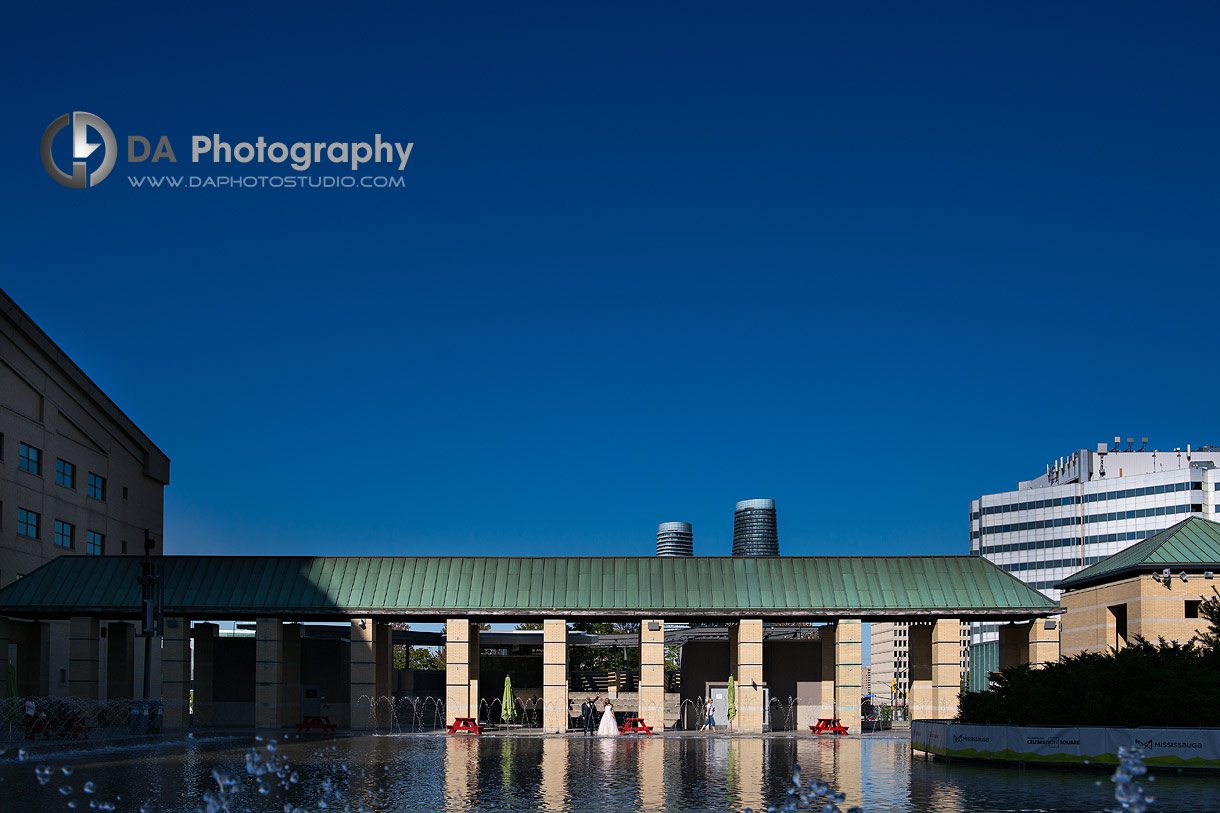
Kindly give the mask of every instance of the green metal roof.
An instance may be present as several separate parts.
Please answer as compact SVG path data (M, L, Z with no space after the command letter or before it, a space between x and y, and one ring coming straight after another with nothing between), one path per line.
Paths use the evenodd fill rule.
M1059 583L1057 589L1069 590L1129 575L1140 570L1168 568L1175 570L1183 568L1198 569L1220 569L1220 523L1196 517L1191 517L1080 571Z
M318 620L358 616L459 617L466 615L520 617L654 617L666 618L743 616L823 618L937 615L1030 617L1057 612L1057 604L980 557L618 557L493 558L485 557L237 557L164 556L164 601L165 613L203 619L270 616ZM139 557L62 556L0 591L0 615L27 617L94 615L119 618L136 615L140 598Z

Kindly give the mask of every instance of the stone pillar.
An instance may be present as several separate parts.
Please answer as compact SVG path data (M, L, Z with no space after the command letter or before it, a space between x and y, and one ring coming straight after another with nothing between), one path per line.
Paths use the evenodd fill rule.
M70 622L65 620L44 622L42 628L43 634L43 668L42 683L46 688L44 694L53 697L66 697L69 692L68 680L70 665Z
M925 623L913 623L908 626L909 687L908 702L912 719L934 719L933 677L932 626Z
M200 623L195 625L192 632L194 644L192 685L193 697L193 722L195 726L215 724L214 702L215 656L215 643L219 633L219 625L212 623ZM110 634L115 634L113 625Z
M478 699L476 694L472 706L471 689L471 666L473 661L477 682L478 646L477 631L468 618L453 618L447 620L445 653L446 661L446 725L452 724L457 717L477 717Z
M376 626L375 648L377 697L390 698L392 704L393 688L393 630L388 623L378 622ZM388 725L390 720L385 720Z
M1058 662L1060 655L1059 624L1058 619L1034 619L1029 626L1028 637L1028 656L1029 662L1035 665ZM1053 626L1048 630L1048 624Z
M951 719L956 717L958 709L958 699L961 689L961 627L960 620L956 618L942 618L935 621L932 627L931 645L932 649L932 718L937 719Z
M0 676L6 679L9 665L8 657L9 637L8 621L4 618L0 617Z
M859 733L861 729L862 671L861 659L862 623L860 619L839 619L836 625L835 644L835 716L850 733Z
M377 623L372 617L351 620L350 637L350 716L352 730L375 730L377 721L376 711L378 699L377 670Z
M543 624L543 715L542 724L544 733L562 733L567 731L569 720L567 625L565 619L544 619Z
M998 626L998 669L1002 670L1009 667L1029 662L1029 638L1030 628L1026 622L1016 624L1002 624Z
M741 619L736 625L736 646L730 646L731 653L735 653L735 703L737 715L733 722L734 729L745 732L762 732L764 719L762 634L763 628L762 619ZM724 716L727 723L727 708Z
M646 720L646 724L659 731L663 729L665 724L665 662L664 621L659 619L642 619L640 626L640 677L638 689L638 715Z
M301 703L302 699L301 680L301 637L302 627L294 622L282 625L281 633L282 637L281 662L281 681L277 695L278 721L281 727L293 726L302 720Z
M188 723L189 715L191 664L190 639L191 631L189 619L181 617L168 617L163 620L163 637L161 643L161 698L163 705L163 730L183 729Z
M69 647L68 692L70 696L90 700L99 700L98 686L99 682L100 640L100 626L97 619L88 617L72 617L69 621Z
M834 623L821 626L821 644L820 699L816 714L816 718L835 718L835 687L836 657L835 644L837 628Z

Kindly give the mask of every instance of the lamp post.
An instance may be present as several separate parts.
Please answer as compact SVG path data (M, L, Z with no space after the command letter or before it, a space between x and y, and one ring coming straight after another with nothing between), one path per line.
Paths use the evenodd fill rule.
M162 635L162 623L161 566L152 559L151 552L155 544L149 531L145 528L144 558L141 564L141 573L137 580L142 589L141 611L142 627L140 635L144 637L143 692L143 700L147 702L150 698L151 688L151 673L153 637Z

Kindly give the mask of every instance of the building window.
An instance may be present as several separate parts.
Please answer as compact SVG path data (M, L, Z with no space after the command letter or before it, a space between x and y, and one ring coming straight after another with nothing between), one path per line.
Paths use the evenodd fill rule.
M1190 619L1198 619L1200 616L1200 600L1185 600L1185 618Z
M27 538L36 539L40 539L40 516L38 513L21 508L18 509L18 534Z
M104 535L91 530L87 532L86 549L86 554L93 555L104 555Z
M56 469L56 483L67 488L75 488L75 466L71 463L57 458Z
M105 497L106 483L105 478L94 473L90 472L88 476L88 496L99 501L104 501Z
M19 469L26 472L37 475L41 475L41 467L40 463L41 455L41 450L21 442L19 449Z
M55 545L60 547L72 549L73 545L74 527L71 523L56 520L55 525Z

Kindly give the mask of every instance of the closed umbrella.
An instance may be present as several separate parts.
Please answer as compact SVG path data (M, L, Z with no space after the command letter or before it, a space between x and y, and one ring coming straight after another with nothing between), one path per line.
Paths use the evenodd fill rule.
M730 728L737 713L737 709L735 703L735 684L733 676L730 675L728 680L727 693L727 708L726 712Z
M502 700L502 707L501 716L502 722L511 722L516 716L514 695L512 690L511 677L506 674Z

